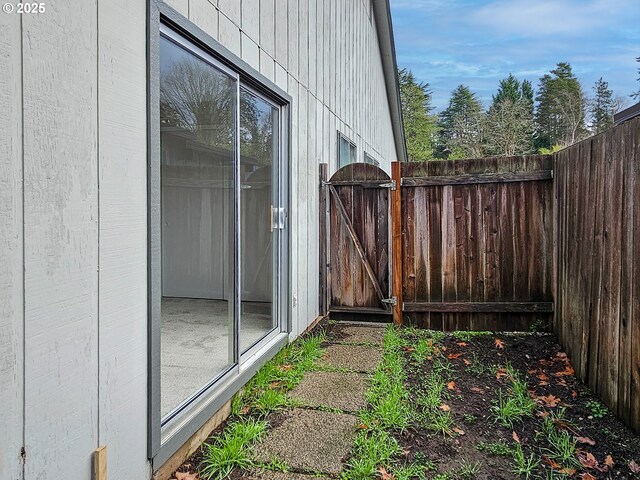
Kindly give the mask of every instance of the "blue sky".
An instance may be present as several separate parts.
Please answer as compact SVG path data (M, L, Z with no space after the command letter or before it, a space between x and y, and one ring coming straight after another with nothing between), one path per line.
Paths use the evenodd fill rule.
M592 86L598 78L603 77L617 96L626 96L629 105L633 102L627 96L640 87L637 63L634 58L640 55L640 0L390 0L392 11L398 66L410 69L420 81L429 83L433 92L433 103L437 112L446 107L451 91L461 83L468 85L488 107L499 81L511 72L521 80L528 79L537 87L538 79L561 61L569 62L588 95L592 94Z

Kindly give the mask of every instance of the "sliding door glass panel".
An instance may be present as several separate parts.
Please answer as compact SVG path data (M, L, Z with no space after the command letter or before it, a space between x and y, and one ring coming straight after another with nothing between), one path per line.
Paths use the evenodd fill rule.
M162 267L161 336L161 415L165 417L185 404L234 364L234 228L235 162L237 146L237 79L169 39L161 36L160 47L161 190L161 249Z
M278 236L279 231L274 221L278 204L279 109L245 88L240 87L240 184L241 240L240 245L241 287L240 351L244 352L276 327L275 303L277 282L276 275Z

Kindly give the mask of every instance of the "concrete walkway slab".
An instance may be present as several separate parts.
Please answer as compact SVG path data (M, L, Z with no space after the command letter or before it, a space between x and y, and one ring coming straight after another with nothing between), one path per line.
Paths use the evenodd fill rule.
M382 327L374 327L350 325L337 325L332 332L333 342L338 343L346 343L365 344L382 345L383 343L386 328Z
M365 375L356 373L326 372L307 372L303 379L289 394L290 398L300 402L304 405L315 407L326 406L350 412L356 412L366 406L365 394L369 384Z
M375 370L382 357L380 349L375 347L333 344L325 348L325 353L320 362L321 365L342 369L350 369L356 371L367 372L371 372Z
M342 461L352 447L359 419L353 415L301 409L292 409L280 425L274 427L262 442L255 447L253 456L256 461L268 462L275 458L297 470L321 472L331 475L338 475L341 471L343 466Z

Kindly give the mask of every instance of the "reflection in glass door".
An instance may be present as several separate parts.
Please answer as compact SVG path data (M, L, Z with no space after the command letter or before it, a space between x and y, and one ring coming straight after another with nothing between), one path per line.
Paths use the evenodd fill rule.
M278 160L279 156L279 109L242 85L240 91L240 139L241 237L240 245L241 275L240 351L244 352L264 337L276 327L275 302L277 295L277 283L274 279L277 269L279 230Z
M235 164L237 139L237 78L207 62L168 38L161 37L160 51L161 183L162 252L161 355L161 415L165 417L235 363L234 352L234 255L234 228Z
M175 33L165 29L160 39L161 247L162 296L161 301L160 365L161 417L165 424L225 374L239 371L241 364L278 332L280 319L278 298L284 213L280 188L282 130L281 109L250 88L240 85L239 76Z

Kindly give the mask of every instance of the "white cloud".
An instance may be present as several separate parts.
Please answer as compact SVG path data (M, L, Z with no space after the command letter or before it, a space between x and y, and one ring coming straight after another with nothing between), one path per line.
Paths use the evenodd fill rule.
M617 18L628 19L628 15L640 15L637 0L496 0L474 11L468 19L473 23L490 28L500 32L528 37L538 37L542 35L579 35L592 33L600 28L608 28L613 27Z

